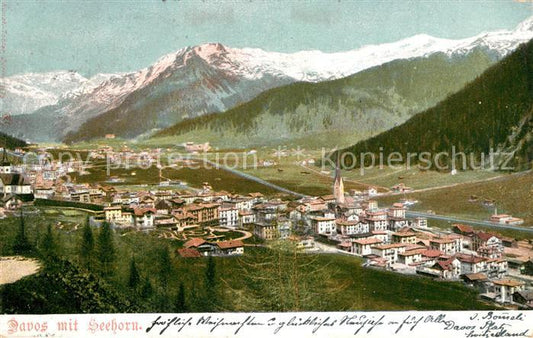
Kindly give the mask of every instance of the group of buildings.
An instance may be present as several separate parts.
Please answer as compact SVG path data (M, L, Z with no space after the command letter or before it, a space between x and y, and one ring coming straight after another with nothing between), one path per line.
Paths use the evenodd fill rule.
M106 221L117 227L145 230L164 228L179 232L191 229L215 226L246 231L266 241L278 239L297 239L303 243L302 248L315 247L308 242L335 243L339 252L363 257L366 266L448 280L461 280L478 288L484 297L500 303L521 303L525 307L533 307L533 294L527 281L509 277L509 271L528 272L527 265L533 265L531 257L520 265L505 255L506 249L519 247L518 241L500 235L479 231L462 224L454 224L451 232L428 227L427 218L406 218L406 203L396 203L387 208L380 208L374 196L379 193L373 186L362 192L356 191L345 192L340 170L336 169L332 196L306 197L290 201L277 198L268 198L259 193L243 195L213 190L207 185L199 191L164 189L149 189L138 191L119 190L112 185L103 183L79 184L64 179L68 173L81 169L71 162L67 164L56 162L16 168L8 162L4 151L0 169L0 181L5 208L16 208L26 196L102 206L101 211L92 221ZM200 257L206 255L238 255L244 253L244 243L239 240L211 242L201 238L190 238L178 253L184 257ZM518 220L508 215L495 215L491 221L504 224L515 224Z

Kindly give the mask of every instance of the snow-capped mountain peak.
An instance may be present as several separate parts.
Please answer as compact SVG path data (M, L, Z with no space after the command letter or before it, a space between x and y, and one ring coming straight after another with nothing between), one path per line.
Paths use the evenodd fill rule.
M515 30L515 32L529 32L533 31L533 16L529 18L520 23Z
M68 126L61 126L61 132L73 131L89 119L119 107L131 95L139 91L145 90L131 101L167 96L164 106L156 104L159 113L169 121L175 119L171 115L178 111L186 111L180 116L187 117L225 110L254 97L261 92L274 87L298 81L316 82L341 78L394 60L428 56L438 52L451 56L464 55L477 48L487 51L496 60L508 54L519 45L533 39L533 16L520 24L513 30L504 30L482 33L473 37L457 40L438 38L423 33L394 42L366 46L350 51L330 53L314 50L291 53L270 52L257 48L233 48L217 43L208 43L192 47L187 47L163 56L151 65L135 72L111 74L97 74L88 79L75 72L54 72L39 74L34 73L17 75L2 79L6 95L0 106L2 113L21 114L37 111L55 117L64 117Z
M61 95L67 92L74 90L84 83L87 79L76 72L70 71L53 71L55 72L37 73L29 73L16 75L9 77L3 78L1 84L6 95L0 102L0 109L2 114L7 114L16 115L26 113L30 113L43 106L55 104Z
M298 81L308 81L315 82L347 76L368 68L398 59L404 59L427 56L437 52L442 52L450 55L467 53L476 48L488 48L499 57L503 57L513 50L520 44L528 41L533 38L533 16L517 26L515 30L510 31L504 30L479 34L473 37L457 40L438 38L424 33L394 42L376 45L368 45L358 49L346 52L328 53L314 50L291 53L268 52L257 48L231 48L218 43L205 44L189 48L193 53L215 67L249 79L256 79L268 74L288 77Z

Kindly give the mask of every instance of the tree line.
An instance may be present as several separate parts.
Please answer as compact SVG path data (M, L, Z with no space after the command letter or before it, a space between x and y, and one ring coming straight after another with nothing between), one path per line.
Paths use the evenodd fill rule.
M133 254L129 257L119 257L120 252L114 231L109 223L103 222L98 230L92 227L88 215L79 234L74 254L67 256L59 234L49 223L43 233L34 242L28 238L26 222L21 210L16 232L11 247L12 254L38 258L42 266L41 270L36 276L32 276L17 283L5 286L2 290L4 312L50 313L59 312L81 312L85 309L89 312L209 312L222 310L218 287L218 277L215 260L211 257L207 258L203 282L186 285L184 281L179 281L169 247L164 245L156 249L156 255L152 264L157 272L145 271L139 267L138 261L144 258L141 253ZM74 290L73 294L54 293L50 290ZM95 286L85 290L80 286L81 281ZM43 294L51 298L46 304L37 300L44 297ZM127 272L123 272L124 259L129 261ZM77 298L74 309L67 298ZM39 304L35 310L26 307L31 303ZM34 289L43 291L41 295L35 295ZM61 303L65 304L65 309L56 309ZM44 287L35 287L36 282Z

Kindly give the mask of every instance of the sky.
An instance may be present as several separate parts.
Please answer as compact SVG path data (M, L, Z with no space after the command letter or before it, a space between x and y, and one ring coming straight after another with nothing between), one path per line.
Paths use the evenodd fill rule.
M409 1L399 0L371 0L359 1L317 0L313 1L293 0L284 1L198 0L135 1L79 0L48 1L44 0L2 0L2 37L6 47L2 49L2 76L31 72L42 72L58 70L74 70L85 76L91 76L97 73L109 73L133 71L148 66L162 56L182 48L210 42L219 42L231 47L254 47L269 51L290 52L305 50L318 50L329 52L352 50L365 45L391 42L422 33L442 38L465 38L487 31L512 28L533 14L533 0L428 0Z

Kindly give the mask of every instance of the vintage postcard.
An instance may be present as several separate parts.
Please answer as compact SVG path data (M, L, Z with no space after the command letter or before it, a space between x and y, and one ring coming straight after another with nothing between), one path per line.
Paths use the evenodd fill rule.
M532 337L533 330L533 2L524 0L460 1L419 0L305 1L185 0L1 0L0 123L0 337L286 336L349 337Z

